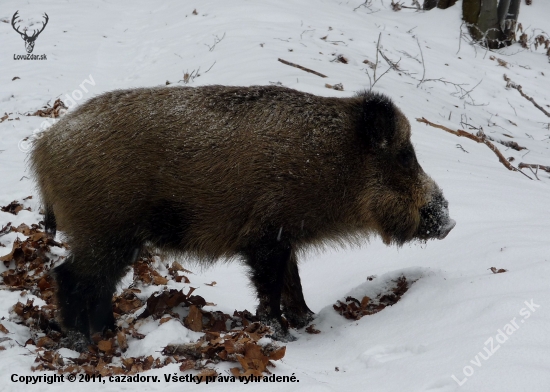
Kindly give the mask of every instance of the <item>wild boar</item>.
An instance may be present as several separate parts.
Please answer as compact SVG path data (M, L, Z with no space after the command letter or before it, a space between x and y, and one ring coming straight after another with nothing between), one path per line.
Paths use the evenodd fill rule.
M205 264L221 258L236 258L247 264L259 301L257 316L273 328L273 337L282 340L293 340L281 315L295 328L305 327L314 316L304 300L298 269L298 256L303 250L331 243L358 243L378 233L386 244L445 237L456 224L448 215L448 204L436 183L421 169L410 140L411 126L406 117L386 96L366 91L347 98L322 97L282 87L270 86L235 87L209 86L141 88L108 92L92 99L65 116L35 142L30 161L44 205L46 232L55 237L57 224L72 248L66 262L54 269L61 323L66 333L64 344L80 351L86 350L91 333L116 328L110 302L116 285L145 245L194 258Z

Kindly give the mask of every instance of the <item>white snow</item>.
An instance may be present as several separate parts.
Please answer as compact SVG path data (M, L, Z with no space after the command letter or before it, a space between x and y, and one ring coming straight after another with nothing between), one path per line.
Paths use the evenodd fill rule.
M24 115L69 94L77 105L102 92L122 88L182 83L184 72L200 71L189 85L262 85L279 82L288 87L320 95L344 97L368 87L374 72L363 61L375 62L378 35L384 55L399 65L400 72L390 70L377 81L374 90L390 95L411 121L413 141L420 164L444 191L456 227L444 240L392 248L375 239L360 249L334 249L307 255L300 268L307 303L317 314L314 326L323 332L314 336L298 331L299 340L287 344L286 357L277 362L276 375L296 375L300 383L265 383L252 386L261 390L316 391L518 391L541 392L550 390L550 175L539 169L537 181L529 169L524 170L533 180L505 168L487 147L414 121L419 116L453 129L463 129L475 133L467 124L478 127L495 139L516 142L528 150L516 151L494 143L516 167L520 161L550 166L550 119L513 89L505 89L504 73L548 111L550 103L550 65L543 49L525 50L518 44L491 53L460 40L461 2L447 10L392 12L389 0L373 0L370 8L358 7L363 1L312 0L308 1L144 1L47 1L28 3L4 0L0 9L0 116L12 112L0 125L0 206L33 195L25 204L33 209L14 216L0 211L0 225L38 222L40 206L26 165L27 144L22 140L48 124L45 118ZM177 364L146 373L161 376L161 382L136 385L80 383L25 385L9 381L12 374L30 375L35 356L33 347L20 347L29 337L28 329L7 320L9 308L16 302L20 293L2 289L0 296L0 317L12 340L0 343L7 349L0 352L0 382L2 391L75 389L84 391L143 390L238 390L241 384L185 385L165 382L162 374L179 373ZM232 313L234 309L254 309L255 299L241 264L221 264L205 271L183 264L196 273L188 276L197 294L216 304L211 309ZM353 323L337 314L331 305L348 295L373 295L399 275L418 280L397 304ZM161 325L143 325L144 340L129 340L131 355L158 355L165 344L196 340L198 336L173 320ZM19 9L23 27L33 22L40 26L44 11L51 19L37 40L33 54L47 54L47 61L14 61L13 54L25 54L24 42L10 27L11 16ZM519 20L532 38L535 29L549 31L550 2L534 0L531 7L522 2ZM326 80L276 61L278 57L328 75ZM17 235L13 232L0 238L0 255L8 254ZM343 84L345 91L328 90L324 84ZM379 56L378 78L389 66ZM331 62L341 53L350 63ZM490 267L508 269L506 273L492 274ZM499 65L491 56L507 61L507 68ZM224 373L231 366L221 363L218 368ZM498 330L511 332L505 341ZM62 354L75 357L75 353L65 349ZM218 282L213 288L203 283Z

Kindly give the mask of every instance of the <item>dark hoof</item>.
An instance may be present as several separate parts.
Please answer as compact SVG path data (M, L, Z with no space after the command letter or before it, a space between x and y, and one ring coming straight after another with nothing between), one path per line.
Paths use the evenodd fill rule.
M292 313L286 314L285 312L285 316L289 323L291 327L298 329L304 328L314 320L314 313L310 311L309 311L304 314L301 314L297 315Z
M49 330L52 330L57 332L61 332L63 331L61 326L57 320L53 318L49 320L48 325Z
M276 332L271 334L265 335L268 337L274 340L284 343L292 342L297 340L297 338L291 334L287 331L288 332Z
M298 339L292 335L288 332L288 328L283 327L280 321L273 319L268 320L263 320L261 321L271 329L271 333L265 336L281 342L290 342L295 341Z
M92 343L83 333L76 331L68 331L65 337L62 338L60 342L61 347L65 347L76 351L82 353L88 351L88 346Z

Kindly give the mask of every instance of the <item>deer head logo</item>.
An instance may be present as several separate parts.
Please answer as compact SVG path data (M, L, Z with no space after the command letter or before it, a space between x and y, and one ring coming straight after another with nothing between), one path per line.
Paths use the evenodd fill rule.
M35 42L38 36L44 29L48 22L49 18L47 14L44 14L45 22L43 22L42 28L38 30L34 30L31 36L27 35L27 30L21 32L15 24L20 20L16 20L18 17L18 11L16 11L12 18L11 24L14 30L19 33L25 42L25 46L27 53L32 53L34 48Z

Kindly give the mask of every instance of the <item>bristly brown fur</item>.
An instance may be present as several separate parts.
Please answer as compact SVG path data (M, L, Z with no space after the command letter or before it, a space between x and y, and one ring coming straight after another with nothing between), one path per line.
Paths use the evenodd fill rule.
M120 274L120 269L132 262L131 252L146 243L209 262L222 257L243 257L253 270L260 299L259 313L269 313L269 318L278 318L277 301L267 304L266 298L283 289L283 297L299 303L294 319L301 319L308 310L301 294L290 293L291 287L282 283L262 294L262 280L280 272L259 273L265 264L296 265L295 253L312 246L319 246L330 241L344 242L378 232L387 243L401 243L416 238L427 238L431 235L418 232L421 220L420 211L439 190L417 163L410 140L410 124L401 111L387 98L381 95L364 92L350 98L326 98L276 86L231 87L208 86L199 88L177 87L146 88L113 91L92 99L63 118L36 142L30 161L47 211L54 212L49 218L64 232L73 249L70 272L83 280L107 279L109 291ZM299 282L297 267L280 278ZM116 278L104 278L107 271Z

